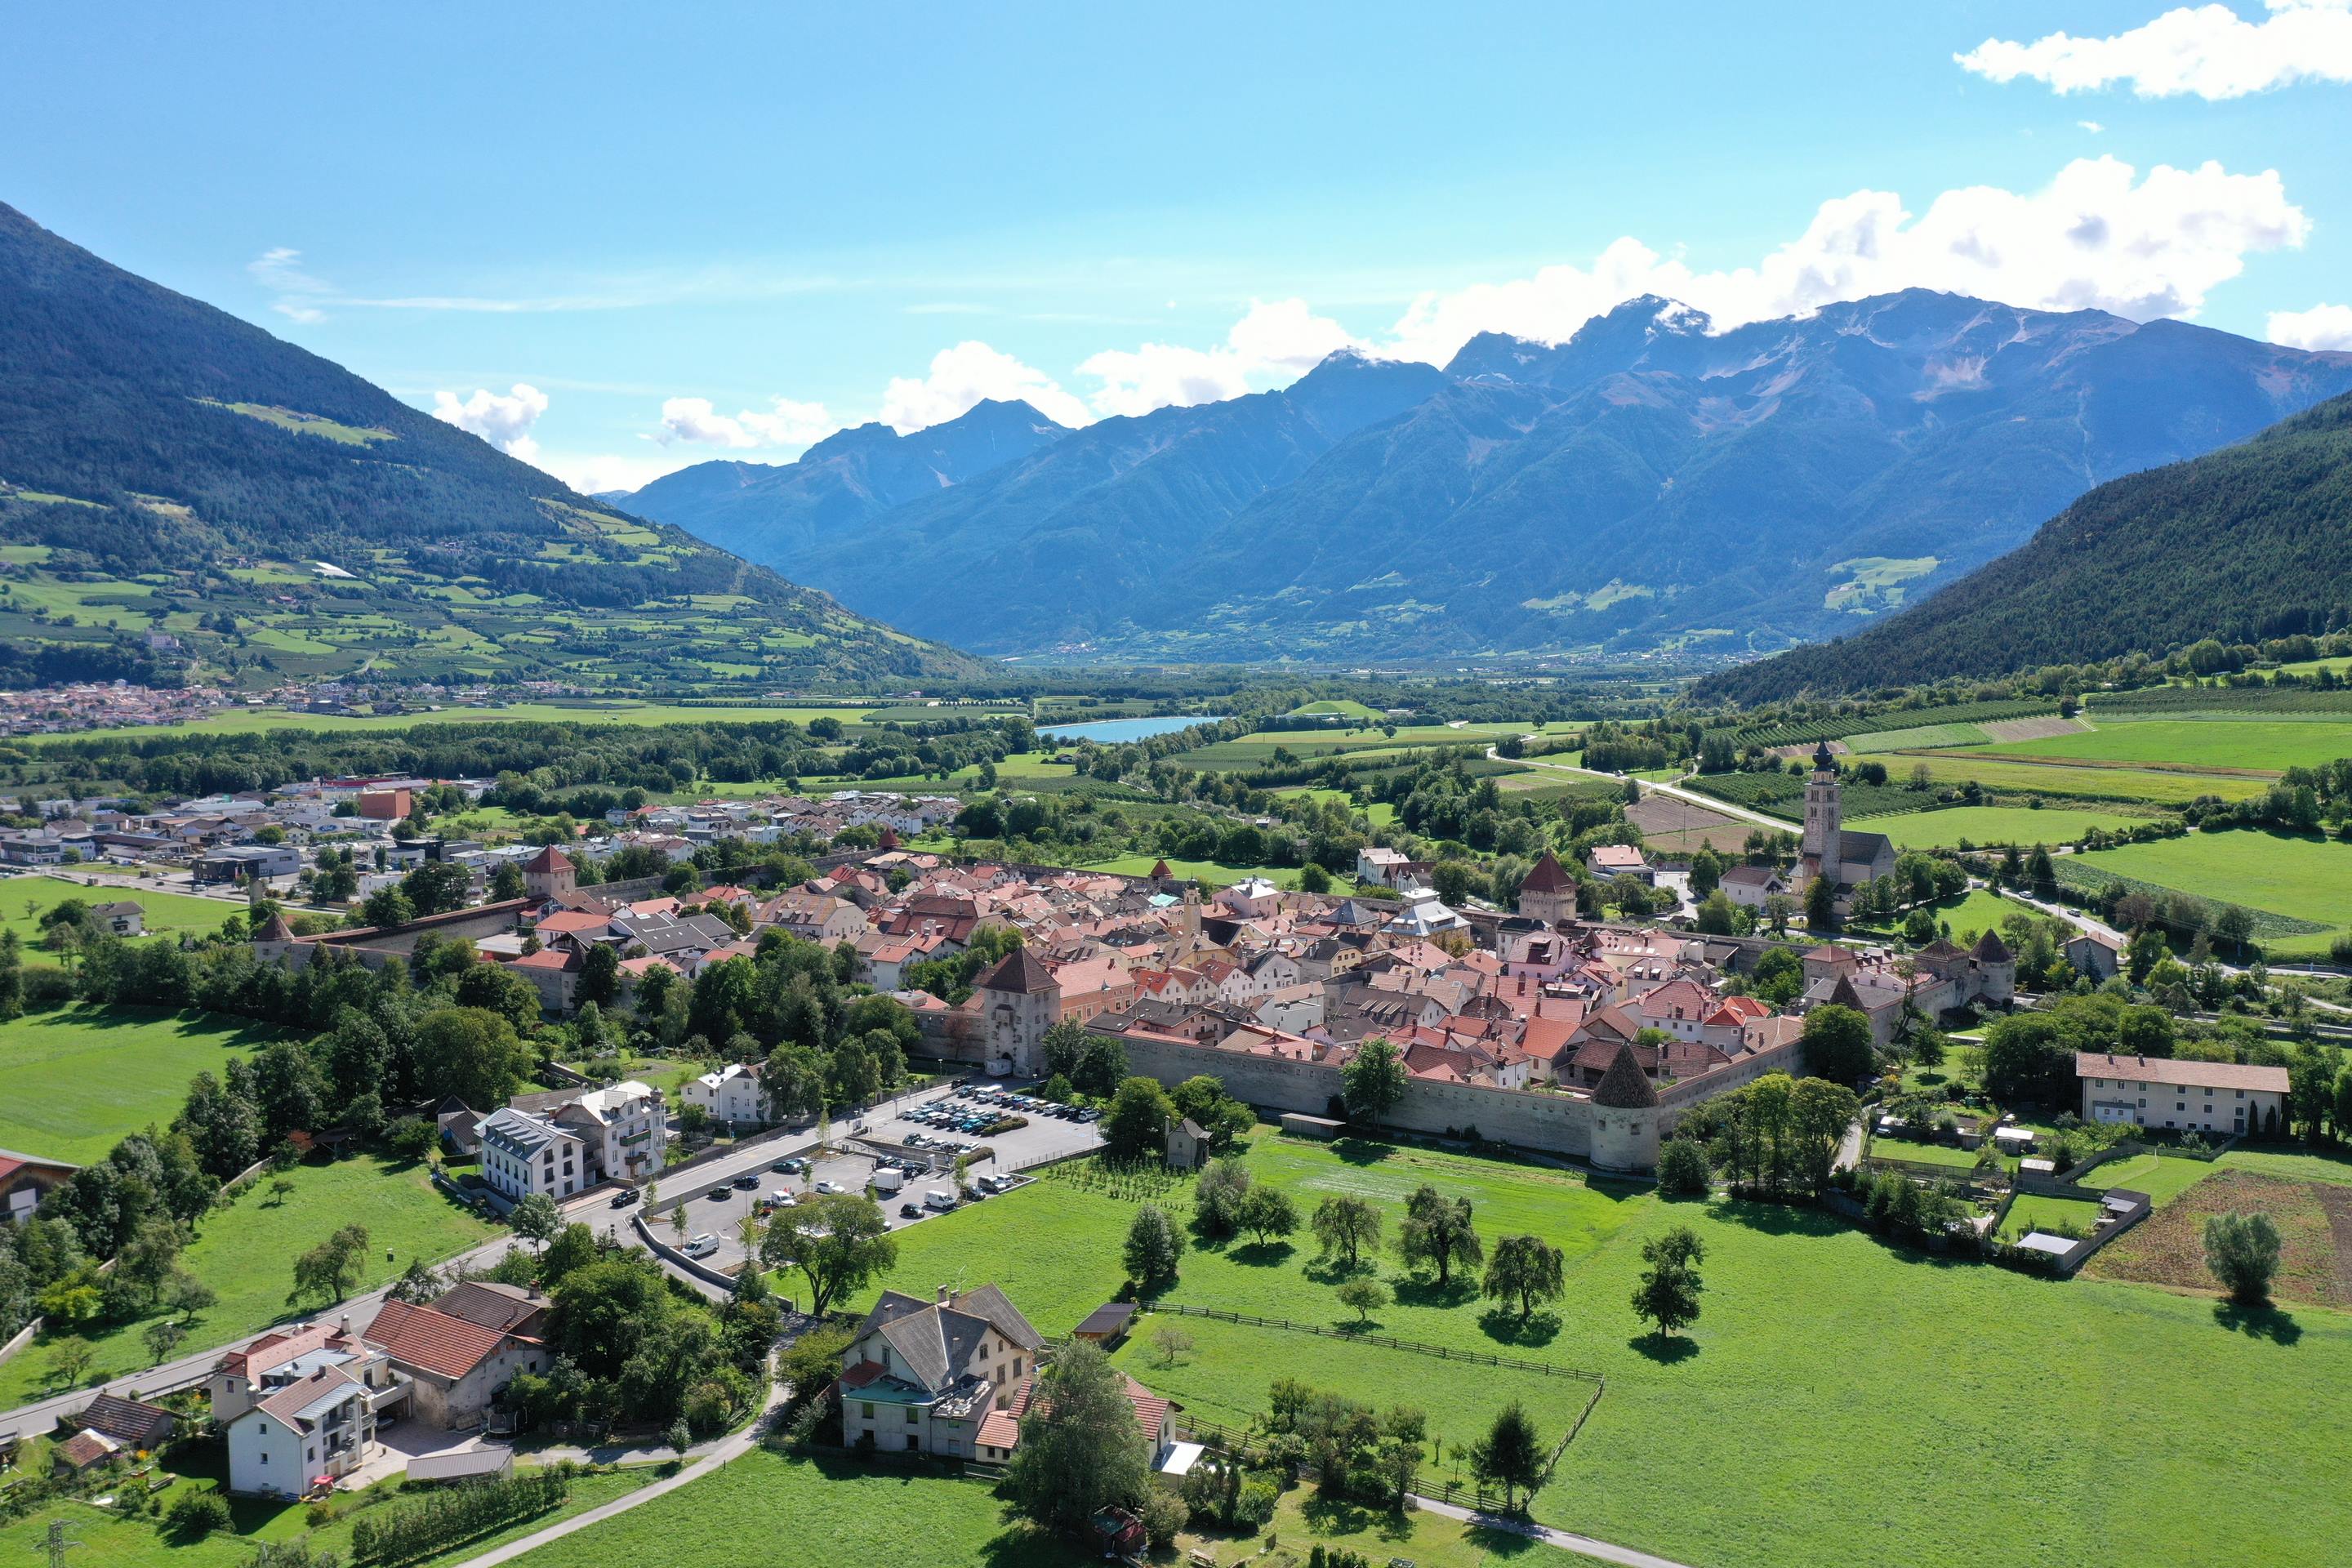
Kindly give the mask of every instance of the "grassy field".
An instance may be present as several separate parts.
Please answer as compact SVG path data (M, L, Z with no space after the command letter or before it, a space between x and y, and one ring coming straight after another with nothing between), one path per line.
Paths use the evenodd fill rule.
M2024 908L1986 889L1972 889L1963 894L1928 905L1938 921L1949 927L1953 940L1965 947L1985 930L1998 930L2003 918ZM1902 916L1878 927L1861 921L1853 922L1856 930L1900 931Z
M1323 1498L1315 1488L1295 1485L1282 1494L1274 1518L1264 1532L1182 1532L1171 1560L1186 1561L1192 1551L1204 1551L1224 1568L1284 1568L1282 1557L1261 1554L1265 1536L1277 1539L1286 1552L1317 1542L1357 1552L1373 1565L1404 1561L1421 1568L1571 1568L1600 1561L1537 1542L1507 1531L1465 1524L1418 1510L1402 1516Z
M79 1502L61 1502L0 1527L0 1560L29 1562L44 1546L48 1522L61 1519L78 1549L68 1560L79 1568L241 1568L262 1542L287 1541L307 1532L311 1547L348 1555L351 1534L361 1511L355 1509L324 1526L309 1527L306 1507L241 1499L232 1501L234 1528L193 1542L144 1520L129 1520ZM577 1477L562 1506L462 1542L406 1568L446 1568L570 1517L618 1500L656 1479L657 1467L639 1467ZM179 1480L161 1497L165 1508L184 1491L213 1488L218 1478L191 1476ZM383 1483L364 1493L347 1494L344 1501L391 1492Z
M2000 751L2057 759L2170 764L2189 768L2238 769L2277 773L2294 766L2313 767L2352 753L2352 723L2318 718L2305 721L2219 716L2128 720L2103 719L2089 731L2003 746Z
M100 885L93 887L64 875L24 875L0 879L0 927L15 931L28 946L37 946L42 934L37 917L70 898L91 903L128 900L139 903L144 911L143 932L150 935L216 932L226 917L243 911L243 902Z
M277 1037L278 1030L221 1016L127 1008L103 1009L79 1006L60 1012L34 1015L0 1026L0 1146L84 1164L101 1158L123 1137L151 1125L167 1125L184 1102L188 1083L200 1070L220 1074L227 1061Z
M2050 1280L1896 1251L1822 1215L1741 1204L1671 1205L1516 1168L1349 1143L1331 1150L1261 1135L1252 1164L1307 1199L1322 1190L1359 1190L1380 1199L1392 1226L1397 1196L1424 1177L1475 1198L1479 1229L1490 1238L1526 1227L1566 1249L1568 1294L1542 1337L1521 1338L1510 1353L1603 1372L1609 1389L1534 1511L1545 1521L1714 1568L1786 1563L1958 1565L1980 1560L1984 1544L1951 1521L2032 1510L2035 1529L2003 1539L2003 1558L2033 1568L2084 1563L2204 1563L2211 1536L2199 1483L2226 1474L2261 1473L2267 1507L2231 1524L2234 1560L2281 1564L2332 1564L2352 1514L2336 1457L2352 1444L2352 1403L2309 1399L2307 1391L2352 1380L2352 1317L2313 1308L2284 1314L2220 1314L2210 1301L2130 1285ZM1046 1333L1061 1332L1117 1289L1119 1241L1135 1205L1047 1182L907 1232L892 1285L926 1292L940 1281L999 1279ZM1172 1299L1250 1311L1342 1316L1300 1251L1265 1257L1248 1248L1188 1252ZM1706 1247L1705 1314L1692 1334L1662 1350L1626 1310L1644 1239L1675 1224L1691 1225ZM1381 1314L1387 1332L1439 1343L1494 1344L1475 1300L1449 1305L1423 1297ZM2197 1423L2084 1421L2083 1407L2161 1408L2184 1365L2232 1398L2203 1405ZM1360 1397L1418 1399L1432 1375L1399 1352L1388 1375L1351 1390ZM1285 1335L1234 1374L1234 1385L1287 1368L1293 1335ZM2110 1479L2124 1465L2149 1483L2119 1496Z
M2231 801L2264 794L2270 784L2267 779L2129 768L2036 763L1990 759L1963 752L1918 754L1936 784L1961 784L1973 780L1987 790L2004 795L2140 802L2161 805L2182 805L2206 794ZM1911 764L1906 760L1898 771L1907 775Z
M2265 940L2265 949L2279 953L2325 953L2335 933L2352 925L2352 844L2242 828L2217 834L2200 833L2095 852L2081 858L2085 866L2213 900L2242 905L2328 928L2318 932Z
M289 1303L292 1259L348 1223L365 1226L371 1242L361 1259L361 1291L388 1282L416 1258L437 1261L487 1239L496 1229L432 1188L424 1167L364 1156L328 1164L303 1164L286 1173L295 1189L280 1202L270 1197L267 1176L226 1207L208 1214L181 1258L181 1266L217 1291L217 1303L199 1315L189 1334L193 1343L220 1342L257 1331L271 1322L325 1310L325 1302ZM143 1320L87 1334L96 1353L88 1380L121 1376L153 1363L141 1340ZM45 1336L0 1367L0 1408L7 1408L55 1391Z
M1286 889L1297 889L1301 868L1264 866L1233 866L1214 861L1167 858L1167 864L1177 878L1196 879L1210 888L1222 888L1255 877L1263 877ZM1087 862L1087 868L1128 876L1145 877L1162 858L1148 854L1129 854L1100 861Z
M1977 725L1959 723L1925 725L1905 729L1864 732L1846 737L1843 743L1848 752L1856 753L1885 752L1930 747L1960 747L1990 743L1991 737Z
M2021 847L2070 843L2094 826L2115 831L2129 829L2146 819L2110 812L2071 807L2028 808L2024 807L1957 806L1940 810L1884 816L1848 821L1853 829L1885 833L1899 849L1957 847L1964 841L1977 847L2016 844Z
M986 1564L991 1568L1073 1568L1091 1556L1011 1521L986 1484L889 1470L866 1470L845 1459L786 1458L763 1448L754 1450L719 1471L599 1525L542 1546L515 1561L526 1568L605 1568L618 1563L657 1563L663 1568L735 1568L751 1560L777 1568L914 1568L918 1565Z

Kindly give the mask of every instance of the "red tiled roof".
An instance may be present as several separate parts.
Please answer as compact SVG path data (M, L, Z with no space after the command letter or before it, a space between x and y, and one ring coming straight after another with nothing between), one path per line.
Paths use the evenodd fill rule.
M495 1352L508 1336L431 1309L389 1300L362 1338L394 1360L446 1378L462 1378Z
M525 863L524 869L532 872L550 872L573 869L573 863L551 844L541 848L540 853Z

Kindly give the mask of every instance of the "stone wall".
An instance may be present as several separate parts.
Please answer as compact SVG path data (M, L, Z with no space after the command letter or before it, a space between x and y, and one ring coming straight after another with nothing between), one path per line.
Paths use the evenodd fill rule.
M1402 1101L1383 1119L1386 1125L1435 1135L1475 1128L1486 1139L1584 1158L1591 1152L1591 1103L1559 1095L1414 1080L1409 1083ZM1323 1115L1331 1099L1341 1092L1342 1076L1339 1068L1324 1064L1229 1051L1187 1042L1122 1037L1130 1070L1171 1087L1202 1073L1218 1079L1235 1098L1267 1110Z

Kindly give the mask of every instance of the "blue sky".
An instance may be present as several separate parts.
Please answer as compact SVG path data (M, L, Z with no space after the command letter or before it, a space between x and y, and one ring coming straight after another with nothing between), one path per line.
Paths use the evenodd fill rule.
M583 485L627 484L713 456L781 462L830 426L886 416L903 427L949 416L980 395L1024 395L1072 421L1280 384L1340 343L1440 359L1474 329L1563 336L1588 312L1643 289L1685 296L1727 322L1915 282L2031 302L2175 315L2312 347L2352 342L2352 0L2243 0L2161 20L2159 3L1578 6L761 6L126 5L20 10L0 45L0 199L117 263L256 321Z

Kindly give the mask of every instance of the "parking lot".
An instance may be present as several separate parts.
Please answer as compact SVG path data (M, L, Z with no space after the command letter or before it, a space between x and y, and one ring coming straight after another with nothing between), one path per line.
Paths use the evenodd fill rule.
M991 1157L973 1162L968 1173L982 1202L995 1181L1011 1181L1016 1169L1092 1150L1101 1144L1097 1122L1064 1118L1045 1102L1030 1100L1022 1089L994 1082L967 1084L964 1093L943 1090L891 1107L897 1113L835 1126L835 1152L811 1163L808 1151L789 1154L780 1146L773 1160L706 1192L699 1186L678 1203L664 1202L646 1220L662 1241L676 1244L677 1233L670 1211L684 1208L688 1241L708 1237L713 1247L702 1262L730 1272L743 1260L740 1221L789 1194L794 1200L822 1189L862 1194L880 1167L886 1186L896 1177L900 1190L879 1198L892 1228L900 1228L940 1211L925 1205L925 1194L934 1189L954 1190L952 1168L957 1156L987 1148ZM1006 1115L1026 1118L1026 1126L985 1135L979 1128Z

